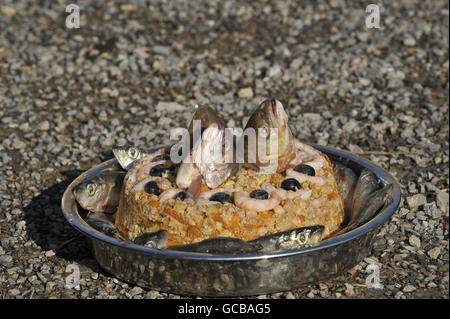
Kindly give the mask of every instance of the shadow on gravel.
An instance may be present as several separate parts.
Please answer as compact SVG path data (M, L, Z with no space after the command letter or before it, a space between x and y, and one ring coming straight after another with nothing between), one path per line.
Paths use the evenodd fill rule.
M83 172L79 170L61 171L61 174L67 178L64 181L56 184L45 190L38 196L34 198L28 206L24 208L24 212L27 232L30 237L44 252L51 250L55 252L56 256L66 260L67 264L74 263L87 267L96 272L101 272L106 275L108 273L101 269L92 255L90 242L87 238L73 228L66 220L63 215L61 207L61 201L64 191L74 179Z

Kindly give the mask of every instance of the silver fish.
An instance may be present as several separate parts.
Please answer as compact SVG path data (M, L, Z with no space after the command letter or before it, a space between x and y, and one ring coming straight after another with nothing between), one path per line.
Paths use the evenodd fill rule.
M352 223L349 230L356 228L363 224L369 220L384 206L393 200L392 193L393 187L391 184L387 184L380 189L369 195L366 201L362 205L356 218Z
M257 252L262 249L261 245L257 243L246 242L242 240L237 238L225 237L216 237L192 244L168 247L170 250L174 250L181 251L202 253L217 254L240 254L253 253Z
M155 232L147 232L140 235L136 237L133 241L134 244L141 245L149 248L153 248L160 249L165 247L168 239L168 232L165 230L159 230Z
M119 231L113 224L104 220L99 219L95 218L88 218L84 221L89 225L100 232L105 234L106 235L114 238L121 241L130 242L126 237L126 236Z
M117 147L112 149L112 151L114 155L123 169L128 170L132 167L135 162L147 155L148 154L144 151L136 147L132 146L128 146L124 147Z
M274 251L294 249L298 249L306 247L310 247L318 245L322 239L323 234L324 230L324 226L320 225L314 225L316 226L311 226L299 228L287 231L277 233L259 238L248 242L249 243L257 244L262 246L262 249L258 252L270 252Z
M73 194L80 206L87 210L92 212L113 213L115 212L118 206L123 182L126 172L120 171L104 171L77 184L73 189Z
M378 181L376 175L367 169L363 169L363 171L361 172L355 187L352 198L352 202L353 202L351 211L352 213L352 217L349 222L351 223L356 219L363 204L368 198L371 194L375 192L379 187Z
M333 169L337 185L340 192L343 198L344 202L345 211L346 219L348 219L350 215L352 207L352 198L356 184L358 179L356 175L353 170L341 164L337 163L333 163ZM345 223L349 221L349 220L343 222Z

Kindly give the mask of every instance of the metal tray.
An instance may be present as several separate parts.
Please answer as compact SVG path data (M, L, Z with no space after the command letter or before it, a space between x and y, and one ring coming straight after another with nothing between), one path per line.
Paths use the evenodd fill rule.
M71 189L85 177L94 175L118 163L116 159L112 159L98 165L82 174L69 185L62 198L62 211L68 222L79 231L91 239L94 255L100 266L119 279L144 287L166 292L181 294L205 296L245 296L263 294L292 290L306 284L322 282L342 274L357 264L370 253L374 238L380 226L387 221L399 206L401 194L399 185L389 173L367 160L344 151L312 144L318 150L327 154L332 162L339 162L354 170L358 175L363 168L371 170L380 180L393 186L393 200L368 222L357 228L326 240L314 247L271 253L244 255L217 255L160 250L121 242L102 233L89 226L79 215Z

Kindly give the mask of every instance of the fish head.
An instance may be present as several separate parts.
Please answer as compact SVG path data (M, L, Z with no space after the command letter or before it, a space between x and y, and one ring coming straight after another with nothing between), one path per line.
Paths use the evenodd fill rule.
M312 246L316 245L322 240L322 236L324 231L324 226L320 225L316 225L314 226L306 227L296 230L293 234L297 243L302 246Z
M207 128L213 123L216 123L221 126L225 128L225 122L218 114L214 109L208 106L201 106L203 107L198 107L194 113L188 128L188 132L192 135L194 131L199 128L203 131ZM200 126L196 128L196 123L193 121L199 121Z
M73 188L72 192L75 198L82 208L94 212L111 212L115 210L114 206L118 201L125 172L110 171L106 171L87 179L78 184ZM110 205L112 201L114 205Z
M277 172L281 172L285 170L288 164L295 156L294 138L288 124L288 117L281 102L275 99L268 99L259 105L259 106L253 113L248 121L245 129L252 128L255 130L256 140L256 147L246 143L244 149L247 156L249 151L256 151L256 166L260 167L268 159L277 159ZM261 143L265 143L265 154L264 158L260 158L259 150Z
M126 147L119 147L113 148L113 152L120 165L125 169L128 170L132 164L134 162L142 158L145 154L142 150L133 146L128 146Z

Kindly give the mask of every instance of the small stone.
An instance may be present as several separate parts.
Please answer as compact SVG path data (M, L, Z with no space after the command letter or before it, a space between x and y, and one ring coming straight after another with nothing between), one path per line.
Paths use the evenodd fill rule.
M349 295L349 297L354 295L354 288L351 284L345 283L346 288L345 293L348 297Z
M175 102L158 102L156 109L160 111L165 111L169 113L173 113L186 110L185 109L185 107Z
M279 65L277 64L276 64L269 69L267 74L269 78L274 78L278 77L281 73L281 69Z
M364 86L368 86L370 84L370 80L363 78L359 78L359 83Z
M295 299L295 297L293 293L292 292L288 292L286 295L286 299Z
M14 288L15 289L10 289L9 292L10 295L14 297L19 295L20 293L20 291L19 290Z
M321 283L320 282L318 286L320 290L324 290L328 289L328 286L325 284Z
M417 290L415 289L417 288L412 285L408 285L403 288L403 292L407 293Z
M131 295L129 296L135 296L141 294L143 291L143 289L139 287L134 287L134 288L130 290L129 294Z
M2 265L6 267L11 267L12 265L12 256L10 255L1 255L0 258L0 265Z
M45 253L46 258L47 257L51 257L55 255L55 252L51 250L47 251Z
M411 235L409 239L409 243L414 247L417 249L419 249L421 245L421 241L420 240L417 236L413 235Z
M246 88L239 90L238 95L241 98L249 98L253 97L253 92L252 88Z
M151 49L157 54L164 55L166 56L170 54L170 50L169 47L157 45L156 45Z
M403 43L407 46L414 46L416 45L416 41L413 36L409 35L407 35L404 40Z
M449 193L443 192L438 192L437 195L436 200L437 198L437 204L439 208L444 214L448 215L449 213Z
M39 130L43 131L47 131L50 127L50 125L49 121L45 120L46 121L41 122L38 127L39 129Z
M15 15L16 14L16 10L14 8L6 6L0 6L0 13L9 17L11 17Z
M120 4L120 9L123 13L128 14L134 11L135 11L135 6L134 6L131 4L122 4L121 6Z
M22 141L18 139L17 139L15 140L14 141L12 145L14 149L21 149L26 147L28 145Z
M427 252L430 257L430 258L434 259L438 258L439 254L440 256L440 252L441 252L439 247L436 247L431 249Z
M407 202L410 208L416 208L423 205L427 203L427 201L426 197L422 194L417 194L407 198Z

